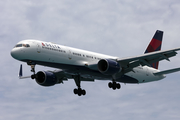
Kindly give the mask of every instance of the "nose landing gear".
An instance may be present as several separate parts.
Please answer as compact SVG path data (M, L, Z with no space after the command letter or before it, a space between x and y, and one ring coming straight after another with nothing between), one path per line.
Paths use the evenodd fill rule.
M31 72L33 72L33 74L31 76L32 79L35 79L36 77L35 70L35 66L36 64L34 62L30 61L26 63L30 66L31 66Z

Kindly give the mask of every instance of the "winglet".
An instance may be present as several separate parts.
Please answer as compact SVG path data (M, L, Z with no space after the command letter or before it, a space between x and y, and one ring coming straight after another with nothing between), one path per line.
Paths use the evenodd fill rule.
M19 76L18 74L19 79L31 78L31 76L23 76L22 64L20 65Z
M22 69L22 65L21 63L19 73L18 77L21 78L23 76Z
M157 30L153 37L146 50L145 53L155 52L156 51L160 51L161 49L162 42L163 36L163 31ZM152 67L158 69L159 62L154 62L156 63L152 63L151 66Z

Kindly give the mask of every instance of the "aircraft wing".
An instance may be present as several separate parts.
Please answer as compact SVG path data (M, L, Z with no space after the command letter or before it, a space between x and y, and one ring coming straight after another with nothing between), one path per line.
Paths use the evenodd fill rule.
M175 56L176 56L177 52L176 51L180 50L180 48L176 48L174 49L163 51L159 51L155 52L147 53L146 54L134 57L126 58L122 59L118 59L117 61L124 69L125 67L125 71L124 71L125 73L131 71L133 68L138 66L141 65L143 66L146 65L150 66L151 64L162 60L166 60L170 61L169 58Z

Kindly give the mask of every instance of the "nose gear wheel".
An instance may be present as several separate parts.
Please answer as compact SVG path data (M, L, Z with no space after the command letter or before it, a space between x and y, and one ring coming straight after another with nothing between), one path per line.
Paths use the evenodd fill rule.
M30 66L31 66L31 72L33 72L33 74L31 76L32 79L35 79L36 77L35 70L35 66L36 64L34 62L30 61L26 63Z

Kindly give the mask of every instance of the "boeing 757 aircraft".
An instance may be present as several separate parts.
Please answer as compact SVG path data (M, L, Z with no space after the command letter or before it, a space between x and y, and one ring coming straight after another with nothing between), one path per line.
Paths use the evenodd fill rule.
M25 62L31 66L32 75L24 77L22 71L22 65L20 65L19 78L22 79L30 77L36 80L37 83L42 86L52 86L56 84L62 83L69 79L73 79L78 87L74 89L74 93L80 96L86 94L85 90L81 88L81 81L85 81L104 80L110 80L113 82L109 82L108 86L114 90L122 88L119 82L124 83L143 83L161 80L161 79L165 78L165 74L167 74L175 72L180 71L180 68L171 69L163 71L158 70L158 65L159 61L164 60L170 61L169 58L175 56L176 56L177 52L180 48L177 48L169 50L161 51L161 46L163 35L163 31L157 30L152 39L144 54L138 56L126 58L120 58L88 51L78 49L61 45L55 44L50 42L46 42L37 40L25 40L21 41L13 48L11 52L11 56L16 59ZM35 65L39 65L51 67L60 69L57 71L43 71L35 72Z

